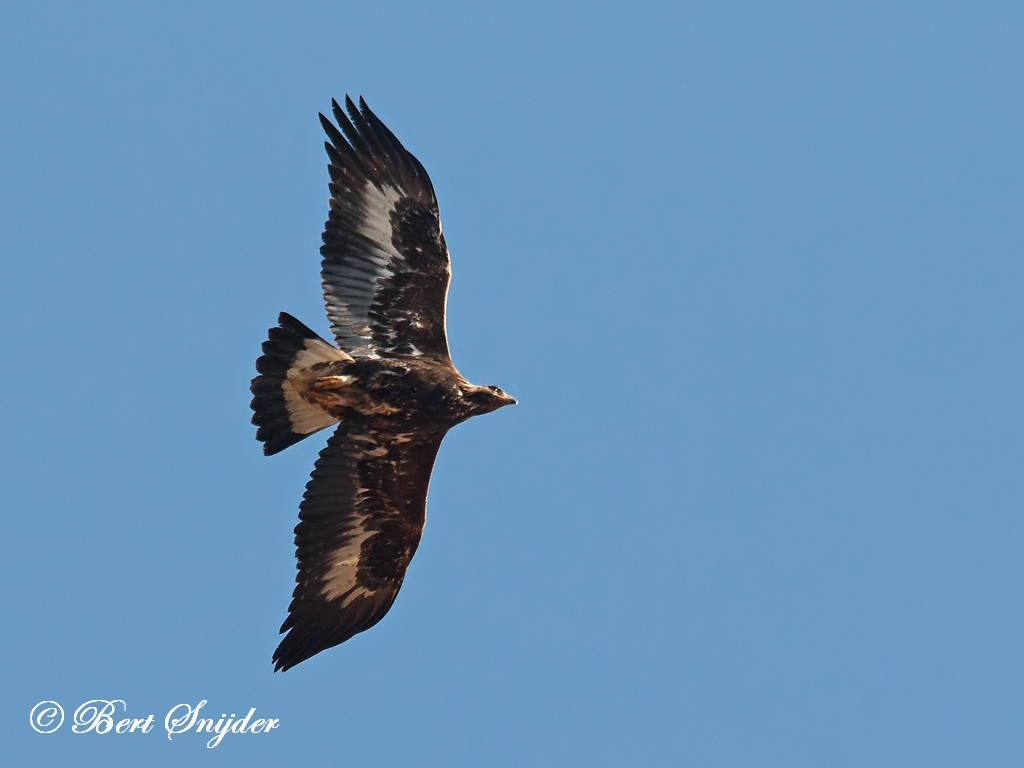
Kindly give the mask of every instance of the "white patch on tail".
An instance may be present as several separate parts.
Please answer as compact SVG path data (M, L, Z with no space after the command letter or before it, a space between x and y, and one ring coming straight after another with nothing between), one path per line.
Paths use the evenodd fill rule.
M335 424L338 420L304 397L304 393L308 392L315 375L310 369L317 363L341 361L345 362L353 360L350 356L321 339L305 339L304 347L296 356L281 387L293 433L310 434Z

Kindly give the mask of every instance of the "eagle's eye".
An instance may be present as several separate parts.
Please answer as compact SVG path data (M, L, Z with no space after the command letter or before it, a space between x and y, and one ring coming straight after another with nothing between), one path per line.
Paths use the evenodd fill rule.
M501 392L500 388L496 386L491 385L487 387L490 391L496 394L500 394Z

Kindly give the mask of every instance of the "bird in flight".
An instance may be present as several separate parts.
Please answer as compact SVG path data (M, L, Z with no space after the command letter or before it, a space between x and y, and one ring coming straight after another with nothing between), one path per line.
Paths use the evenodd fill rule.
M445 311L451 267L433 187L422 165L360 99L359 108L346 96L346 111L332 100L335 123L319 115L328 138L330 209L321 247L323 293L335 346L288 314L281 313L255 364L259 375L251 381L253 418L265 455L273 455L319 430L338 425L318 458L300 504L295 537L298 572L289 614L279 631L287 633L273 655L275 670L286 670L376 624L392 606L423 532L429 476L443 437L455 424L517 402L498 387L471 385L451 362L446 336Z

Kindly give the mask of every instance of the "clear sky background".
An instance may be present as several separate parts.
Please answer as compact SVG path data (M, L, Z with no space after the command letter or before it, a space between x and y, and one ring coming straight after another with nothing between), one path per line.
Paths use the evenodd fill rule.
M0 301L2 680L0 735L10 765L693 766L1019 766L1024 758L1024 258L1024 10L1019 3L348 3L32 3L0 5ZM443 444L430 489L426 534L393 610L378 626L282 675L270 663L294 581L292 526L322 435L268 460L253 437L247 388L265 331L284 309L326 334L317 251L327 210L326 161L317 114L346 93L361 95L431 172L454 265L448 327L455 362L471 381L502 385L521 404L456 428ZM34 703L54 698L68 711L90 698L125 699L130 716L157 715L149 735L35 734L27 720ZM272 734L230 737L213 751L192 733L168 741L159 724L172 705L206 699L213 714L248 711L282 719Z

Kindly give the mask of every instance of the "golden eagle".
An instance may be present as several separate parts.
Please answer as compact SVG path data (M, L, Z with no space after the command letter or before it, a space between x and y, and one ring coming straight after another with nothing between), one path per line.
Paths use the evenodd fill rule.
M328 138L330 210L322 240L322 287L336 347L284 312L262 346L251 388L256 436L269 456L328 426L338 425L316 462L301 503L295 537L298 571L289 614L279 631L287 633L274 654L275 670L286 670L376 624L393 604L421 537L429 479L437 451L447 431L464 420L517 402L497 387L470 385L450 361L444 317L451 267L433 187L424 168L360 99L359 108L346 96L347 114L332 100L337 126L320 114Z

